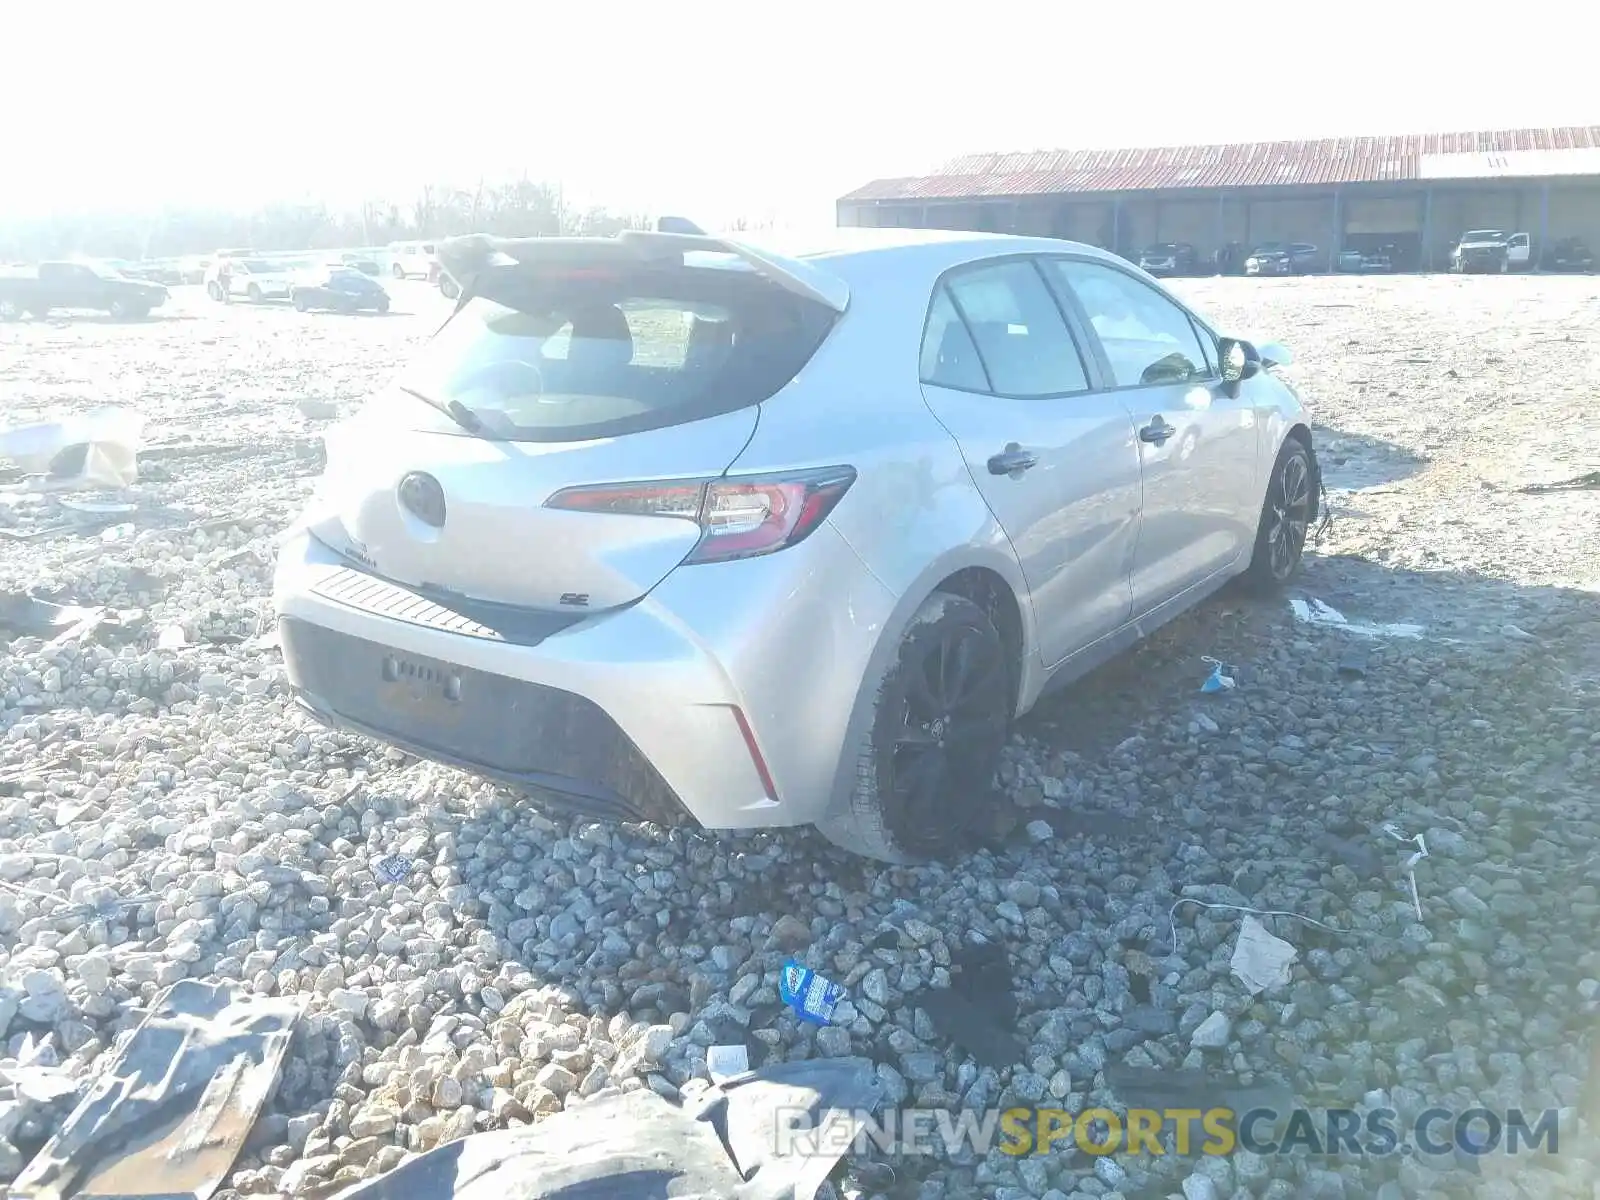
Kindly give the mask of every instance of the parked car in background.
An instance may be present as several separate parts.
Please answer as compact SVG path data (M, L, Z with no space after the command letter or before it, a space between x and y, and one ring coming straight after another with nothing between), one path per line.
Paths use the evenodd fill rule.
M188 285L204 284L211 260L201 257L190 256L179 260L180 283Z
M415 278L427 279L430 275L432 264L436 250L435 243L428 241L394 242L388 248L389 271L395 279Z
M1492 229L1468 231L1461 236L1451 254L1451 270L1460 273L1505 273L1510 271L1528 269L1532 264L1531 235L1525 232L1513 233Z
M1278 275L1314 273L1324 267L1326 257L1314 244L1306 242L1268 242L1259 244L1245 261L1245 274L1250 275ZM1251 260L1256 260L1255 270L1251 269Z
M1148 273L1160 277L1197 275L1199 257L1195 247L1188 243L1160 243L1148 246L1140 253L1137 265Z
M107 263L45 262L36 267L0 272L0 319L16 320L27 314L40 319L59 309L77 309L104 312L116 319L140 319L167 302L169 294L165 286L126 276Z
M1267 245L1256 248L1244 261L1245 274L1249 276L1286 276L1294 273L1291 256L1287 248L1280 245Z
M1339 250L1336 260L1336 271L1343 273L1359 273L1362 269L1365 257L1361 251L1352 249Z
M446 299L454 301L459 298L461 289L457 282L442 265L436 274L436 283L442 296Z
M1540 264L1545 270L1576 272L1586 272L1594 269L1595 261L1592 254L1583 239L1576 237L1565 237L1555 241L1545 252Z
M181 286L185 281L181 263L175 259L159 259L143 264L143 277L168 287Z
M257 257L226 259L228 266L228 296L242 297L256 303L289 298L293 277L293 268L289 263L272 261ZM207 289L213 299L223 299L219 275L219 265L214 265Z
M326 309L348 313L368 309L384 314L390 309L390 298L383 286L372 277L343 264L321 268L314 268L298 276L292 285L290 299L296 309L303 312L313 309Z
M382 273L382 268L376 259L366 255L352 252L348 252L341 255L340 260L343 264L371 277L379 277Z
M359 414L326 433L328 465L315 497L279 545L273 594L286 670L301 704L326 720L535 792L556 808L725 829L812 824L850 851L894 862L962 852L991 815L993 782L1012 719L1238 576L1269 590L1294 578L1319 499L1308 415L1273 366L1290 362L1283 348L1228 338L1147 276L1107 252L1054 239L902 229L834 229L807 243L744 244L654 231L581 239L478 239L442 250L446 268L475 294ZM870 427L856 420L862 394L874 397Z

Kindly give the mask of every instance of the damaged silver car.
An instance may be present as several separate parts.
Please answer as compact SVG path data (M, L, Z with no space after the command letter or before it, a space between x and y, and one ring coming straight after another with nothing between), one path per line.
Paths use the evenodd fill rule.
M281 549L274 591L288 673L304 705L326 720L535 793L547 807L621 819L692 820L712 829L813 825L846 849L891 862L958 852L985 811L1008 726L1049 688L1077 678L1236 577L1275 587L1295 574L1320 497L1308 417L1276 368L1289 362L1282 347L1224 336L1145 274L1099 249L1050 239L930 231L838 229L807 242L767 244L658 229L603 238L455 239L439 253L463 292L448 323L360 413L327 435L327 474Z

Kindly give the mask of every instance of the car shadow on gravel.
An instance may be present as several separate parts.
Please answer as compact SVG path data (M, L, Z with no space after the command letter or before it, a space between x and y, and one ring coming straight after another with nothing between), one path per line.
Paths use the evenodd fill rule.
M1371 436L1314 425L1313 435L1324 483L1330 491L1350 491L1377 488L1398 483L1420 472L1429 463L1426 458L1398 444Z

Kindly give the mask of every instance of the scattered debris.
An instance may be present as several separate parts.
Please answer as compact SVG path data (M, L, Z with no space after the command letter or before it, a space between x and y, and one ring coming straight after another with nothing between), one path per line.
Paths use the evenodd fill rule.
M1337 672L1341 677L1355 679L1366 677L1368 661L1367 656L1359 650L1352 650L1341 656L1337 665Z
M121 488L137 481L139 448L144 420L137 414L122 408L104 408L54 421L23 425L0 431L0 458L13 460L28 477L9 487L26 491L67 490L92 487Z
M743 1044L712 1045L707 1049L706 1056L707 1070L713 1082L720 1083L747 1073L750 1069L749 1055L747 1046Z
M908 1002L925 1010L937 1030L951 1042L965 1049L979 1064L1002 1070L1021 1062L1026 1047L1014 1033L1017 1014L1013 977L1009 958L1001 946L979 941L951 950L950 988L926 988L908 997Z
M339 408L335 402L308 397L301 397L297 402L297 406L302 415L309 419L317 420L324 419L336 419L339 414Z
M1415 869L1418 863L1429 856L1424 836L1420 834L1413 836L1407 835L1391 822L1381 826L1384 832L1398 841L1415 845L1418 849L1403 862L1402 869L1407 877L1415 912L1419 923L1424 919L1416 880Z
M1230 965L1233 974L1251 995L1287 986L1291 979L1291 966L1298 956L1296 948L1290 943L1271 934L1255 916L1247 915L1241 923Z
M1233 689L1237 687L1236 668L1210 656L1203 656L1201 661L1211 667L1211 671L1200 687L1201 692L1209 694Z
M391 884L400 882L410 875L414 866L412 860L402 854L391 854L379 858L373 865L374 873L383 881Z
M814 1200L841 1157L862 1129L862 1114L876 1108L882 1093L873 1062L864 1058L786 1061L716 1085L679 1105L645 1089L603 1097L555 1113L530 1126L474 1134L439 1147L341 1193L341 1200L548 1200L579 1195L631 1200L673 1196L725 1197L729 1200Z
M844 988L810 969L792 960L784 965L780 979L780 997L802 1020L812 1024L825 1025L830 1023L838 1004L845 996Z
M1562 481L1524 485L1514 490L1524 494L1536 494L1561 491L1600 489L1600 470L1596 470Z
M117 610L104 606L85 606L74 604L56 604L29 592L0 592L0 633L16 636L34 636L46 639L49 647L57 647L76 641L85 641L92 635L112 636L134 632L143 626L147 616L142 609Z
M1291 609L1296 619L1305 623L1337 627L1351 633L1368 637L1419 639L1427 632L1424 626L1406 623L1373 623L1348 620L1341 612L1315 598L1304 599L1290 598Z
M158 999L142 1023L110 1059L84 1099L16 1179L10 1195L18 1200L72 1200L76 1197L208 1198L231 1168L257 1116L275 1091L292 1030L303 1010L305 998L271 998L235 993L228 985L179 980Z

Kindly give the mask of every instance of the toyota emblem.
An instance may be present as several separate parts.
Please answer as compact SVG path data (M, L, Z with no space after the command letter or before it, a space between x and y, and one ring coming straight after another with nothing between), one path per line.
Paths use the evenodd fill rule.
M443 489L438 480L429 474L412 471L403 477L397 489L397 497L401 506L425 524L434 528L443 528L446 516L446 505Z

